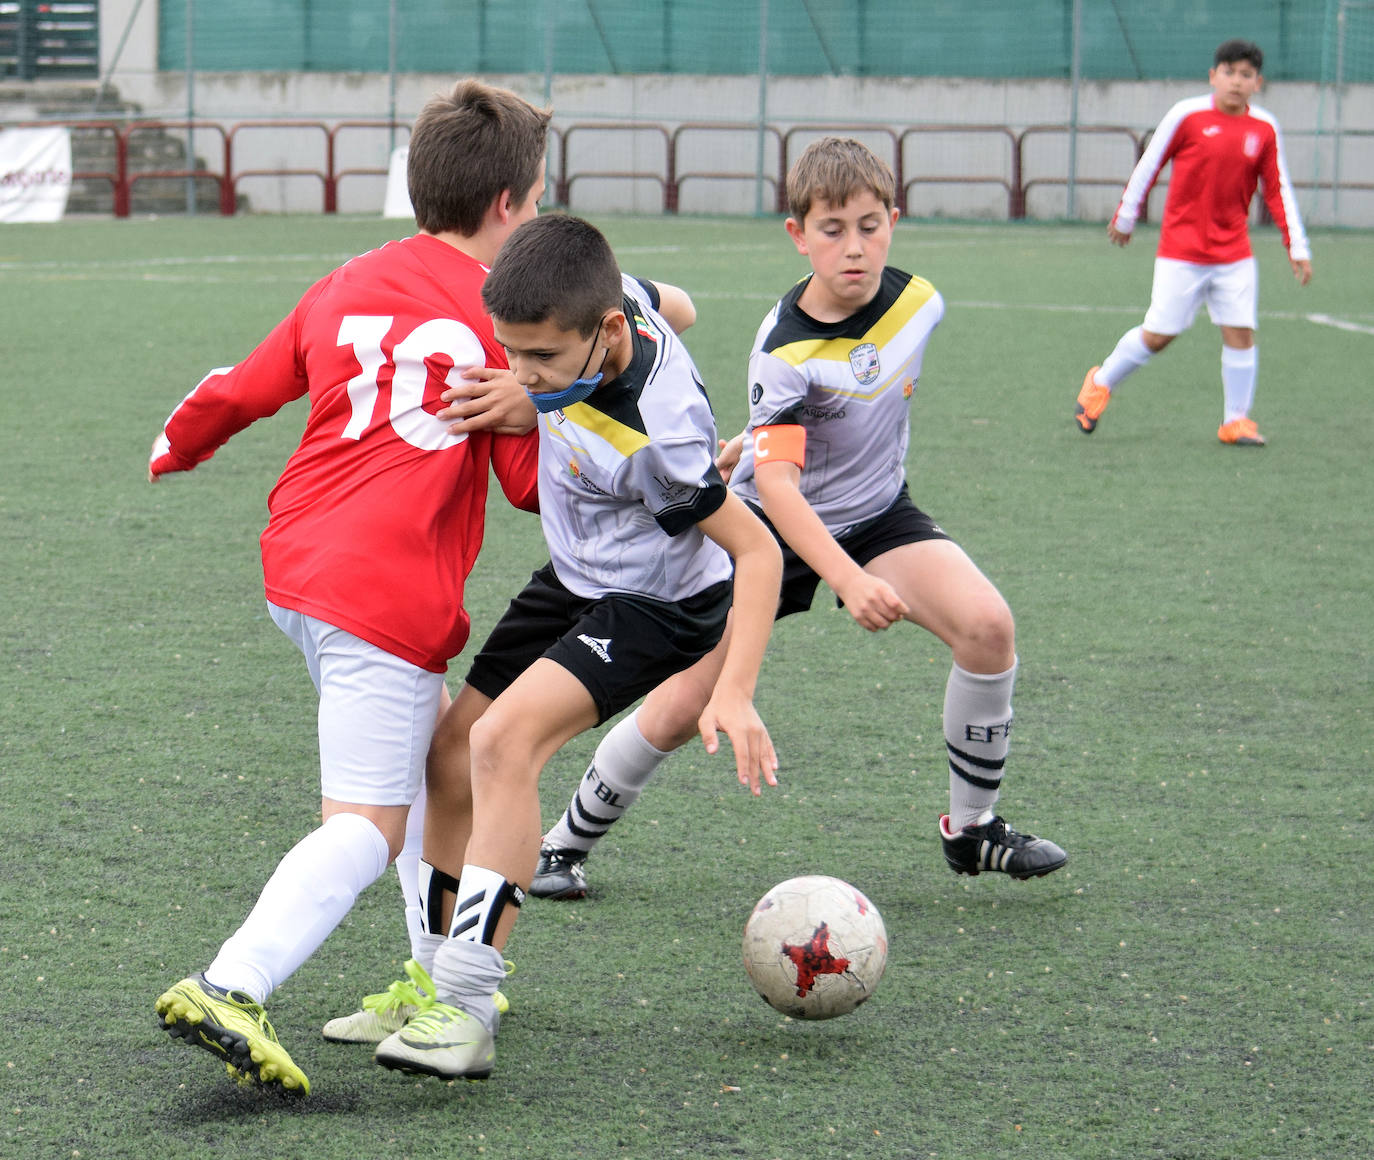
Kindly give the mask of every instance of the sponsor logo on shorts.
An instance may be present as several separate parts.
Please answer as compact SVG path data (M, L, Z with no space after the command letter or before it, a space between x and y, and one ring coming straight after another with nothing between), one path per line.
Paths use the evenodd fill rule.
M612 658L610 654L611 638L594 638L587 634L579 634L577 639L587 647L606 664L612 663Z

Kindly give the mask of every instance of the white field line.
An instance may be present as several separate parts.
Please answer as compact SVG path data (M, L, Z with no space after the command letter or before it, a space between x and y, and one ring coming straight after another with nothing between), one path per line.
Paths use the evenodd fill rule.
M1330 315L1319 313L1304 315L1305 320L1317 325L1327 326L1346 331L1368 335L1374 335L1374 326L1334 317Z
M950 308L1011 312L1067 313L1078 314L1102 314L1128 316L1143 316L1143 307L1139 305L1124 306L1038 303L1017 303L981 300L955 300L947 301ZM1374 335L1374 326L1368 323L1326 315L1286 311L1260 311L1259 316L1263 319L1278 321L1297 321L1332 327L1352 332ZM777 296L754 293L708 292L693 293L693 299L704 300L753 301L775 302ZM1374 318L1368 314L1359 318Z
M213 284L250 281L258 284L299 283L299 277L270 275L246 279L192 273L195 268L307 263L329 269L351 259L355 254L239 254L123 259L95 259L60 261L0 260L0 275L25 275L47 281L74 281L131 280L165 283ZM1106 314L1127 316L1143 313L1142 307L1092 304L1015 303L990 300L950 300L951 308L1012 312ZM1363 313L1353 318L1342 318L1323 313L1261 311L1260 318L1281 321L1299 321L1374 337L1374 325L1362 320L1374 317ZM933 228L931 232L946 232L945 238L927 237L923 245L958 246L978 244L980 231L966 227ZM705 291L693 295L700 300L766 302L777 301L774 294ZM621 246L617 252L634 255L684 252L689 247L669 243L661 246ZM759 244L739 246L727 242L704 247L691 247L694 252L721 252L764 251L773 247ZM1059 231L1067 241L1084 238L1085 231Z

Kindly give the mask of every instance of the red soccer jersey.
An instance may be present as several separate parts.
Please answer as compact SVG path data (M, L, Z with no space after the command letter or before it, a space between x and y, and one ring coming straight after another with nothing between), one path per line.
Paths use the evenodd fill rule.
M1243 114L1229 115L1216 108L1213 95L1179 101L1162 119L1127 184L1112 223L1120 232L1131 233L1147 195L1166 163L1173 161L1157 256L1206 265L1234 262L1252 256L1247 225L1250 205L1258 183L1262 183L1265 203L1291 257L1297 261L1311 256L1285 163L1277 121L1266 111L1251 104Z
M247 425L308 393L311 406L302 438L269 497L269 522L261 537L266 594L273 603L317 617L430 671L443 672L466 643L470 620L463 606L464 586L482 541L489 464L513 504L536 510L537 434L452 436L433 414L444 406L438 395L470 365L506 368L505 352L495 341L479 295L487 268L436 237L418 234L357 257L316 283L252 353L235 367L213 370L170 415L150 461L154 474L193 468Z

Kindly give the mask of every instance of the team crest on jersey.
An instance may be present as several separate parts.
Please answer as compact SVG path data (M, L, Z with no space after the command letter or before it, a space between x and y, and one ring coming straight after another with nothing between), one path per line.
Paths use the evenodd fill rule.
M1257 156L1260 150L1260 145L1261 141L1260 136L1257 132L1248 132L1246 135L1243 148L1245 156L1252 158Z
M869 385L879 377L880 371L879 355L876 345L868 341L853 348L849 356L850 366L859 384Z

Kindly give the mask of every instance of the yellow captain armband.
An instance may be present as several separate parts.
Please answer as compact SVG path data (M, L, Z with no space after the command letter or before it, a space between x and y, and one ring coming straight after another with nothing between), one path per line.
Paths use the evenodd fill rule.
M752 434L755 464L776 461L784 461L794 464L799 468L804 468L806 434L805 429L798 424L782 424L757 427Z

